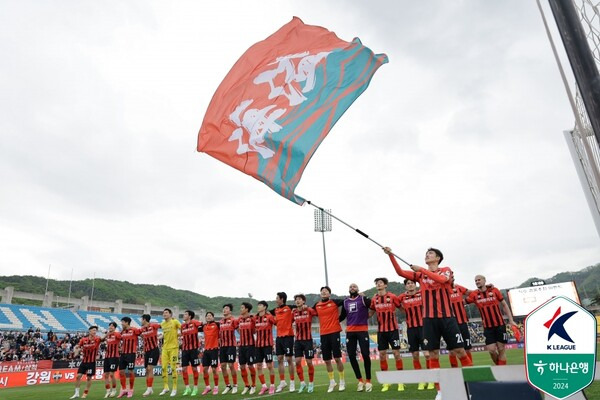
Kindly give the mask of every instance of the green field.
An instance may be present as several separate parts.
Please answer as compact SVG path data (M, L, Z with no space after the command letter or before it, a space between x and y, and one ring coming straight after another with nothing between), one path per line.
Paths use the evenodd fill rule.
M312 395L305 393L301 394L285 392L273 395L285 399L290 399L298 397L303 397L341 399L353 399L361 396L370 398L383 399L399 398L404 399L434 399L436 390L422 391L416 391L416 385L407 385L405 392L397 392L395 387L386 393L381 392L381 385L374 383L374 391L370 393L356 393L356 380L348 362L345 367L347 387L345 392L326 393L328 381L324 366L317 367L315 373L315 391ZM73 393L73 384L51 384L31 387L4 389L0 390L0 400L61 400L68 399ZM88 399L102 399L105 393L103 382L95 381L91 389ZM523 364L523 350L508 350L508 364ZM600 381L596 381L585 390L588 399L600 399ZM487 352L474 353L474 361L476 365L491 365ZM136 380L134 398L142 398L141 394L145 389L145 381L142 377ZM159 398L158 393L162 388L162 380L159 376L154 382L155 394L149 398ZM214 396L210 395L200 397L215 398L233 398L242 399L241 395L229 395ZM182 394L184 387L180 376L180 382L178 398L182 398ZM405 359L404 365L408 369L412 369L411 359ZM446 356L442 358L442 367L450 367ZM373 373L379 369L379 364L376 360L373 364ZM221 389L225 387L221 378ZM202 377L200 381L203 389ZM170 397L162 396L161 399ZM242 381L240 377L238 384ZM251 397L259 397L255 395Z

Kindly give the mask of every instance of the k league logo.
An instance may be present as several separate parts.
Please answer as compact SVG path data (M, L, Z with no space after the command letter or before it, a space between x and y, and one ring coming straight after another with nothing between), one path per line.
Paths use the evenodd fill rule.
M589 385L594 379L596 360L596 319L591 313L572 300L562 296L558 296L551 299L530 313L525 320L525 368L528 380L531 385L546 393L559 399L564 399L580 391Z
M572 343L572 345L557 345L547 344L547 350L576 350L576 346L574 341L568 333L565 327L565 323L579 311L571 311L561 315L561 307L559 306L551 319L544 323L544 326L549 329L548 334L548 343L555 335L565 341Z

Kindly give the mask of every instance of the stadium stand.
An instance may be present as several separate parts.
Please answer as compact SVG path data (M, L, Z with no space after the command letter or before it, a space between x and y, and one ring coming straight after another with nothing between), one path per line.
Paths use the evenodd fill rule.
M58 332L71 332L86 331L87 325L76 314L69 310L42 307L14 305L10 304L2 304L0 307L0 329L21 331L28 330L29 326L44 332L51 331Z
M60 337L55 333L51 331L44 334L39 330L34 330L31 328L24 332L14 331L0 331L0 361L11 361L68 360L76 358L74 347L85 333L69 334L65 334Z
M31 327L42 332L52 331L58 333L79 332L83 332L87 330L90 325L97 325L104 329L110 321L114 321L118 323L125 314L106 313L90 311L73 311L64 309L10 304L0 304L0 330L22 331L26 331ZM139 327L141 322L139 316L133 316L133 327Z

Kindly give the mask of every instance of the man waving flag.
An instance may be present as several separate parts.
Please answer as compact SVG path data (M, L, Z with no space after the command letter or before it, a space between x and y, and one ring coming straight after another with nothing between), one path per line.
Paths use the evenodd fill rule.
M197 149L265 183L279 194L298 204L304 204L304 199L293 193L307 164L319 145L336 122L357 97L365 90L377 69L388 60L385 54L376 55L356 38L351 42L342 41L335 34L322 27L306 25L295 16L292 20L266 39L251 46L234 65L216 91L210 103L199 132Z

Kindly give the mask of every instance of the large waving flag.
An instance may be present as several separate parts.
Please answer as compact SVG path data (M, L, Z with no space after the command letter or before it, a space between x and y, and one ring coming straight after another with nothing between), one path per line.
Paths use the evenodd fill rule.
M208 108L199 132L197 149L263 182L281 195L298 204L304 204L304 199L293 193L308 162L331 128L354 101L367 87L376 70L389 60L385 54L374 54L356 38L351 42L342 41L335 34L322 27L306 25L295 16L292 20L266 39L251 46L234 65L216 91Z

